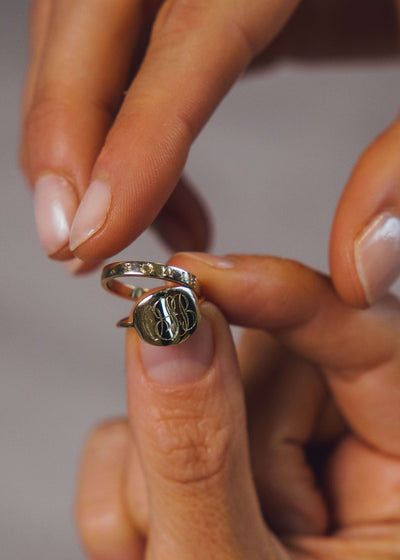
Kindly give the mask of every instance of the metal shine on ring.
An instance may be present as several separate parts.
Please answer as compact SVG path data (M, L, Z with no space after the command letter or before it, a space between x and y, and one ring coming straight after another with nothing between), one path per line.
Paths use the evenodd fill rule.
M148 343L159 346L164 346L181 343L194 333L200 321L200 315L198 301L200 294L200 287L197 278L184 269L152 262L129 261L108 264L103 269L101 279L103 287L108 291L125 298L137 301L131 321L127 318L123 318L116 325L122 327L135 328L140 337ZM133 286L116 279L135 276L160 279L171 282L178 285L150 290L140 287Z

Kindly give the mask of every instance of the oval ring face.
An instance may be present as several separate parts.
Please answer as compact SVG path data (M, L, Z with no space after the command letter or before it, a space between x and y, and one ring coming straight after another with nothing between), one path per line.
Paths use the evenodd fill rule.
M194 333L198 325L200 316L196 297L190 289L182 287L173 287L160 290L145 297L138 302L133 314L133 320L134 326L139 335L145 342L159 346L166 346L182 342Z

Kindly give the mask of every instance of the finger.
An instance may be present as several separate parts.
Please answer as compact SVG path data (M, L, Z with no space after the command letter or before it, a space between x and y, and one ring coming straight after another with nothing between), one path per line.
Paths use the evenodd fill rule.
M268 390L271 377L279 372L282 366L286 366L286 356L291 361L293 357L277 340L273 335L263 330L252 329L246 328L241 336L238 348L238 357L245 388L246 402L258 399L259 391ZM332 398L328 398L324 401L324 406L319 415L317 424L313 427L311 443L316 444L325 444L335 440L345 432L346 426ZM249 413L257 408L251 406Z
M322 414L327 392L321 377L310 364L281 352L271 364L271 353L267 355L270 336L260 331L247 332L239 347L239 355L242 373L246 378L255 376L263 378L247 396L248 424L253 472L265 519L278 534L324 534L328 526L328 514L326 505L314 475L305 455L305 445L310 442L315 425ZM258 363L253 362L256 355ZM255 366L257 371L252 371Z
M51 13L51 0L35 0L31 6L29 21L29 34L30 36L28 68L24 86L23 102L22 106L23 112L23 122L30 109L32 102L38 74L46 42ZM22 168L27 172L27 155L24 149L26 146L22 144L20 148L20 160Z
M149 521L150 515L148 494L147 487L136 444L135 445L132 436L131 441L128 451L127 465L125 479L125 486L126 502L128 511L136 529L143 538L147 540L149 529Z
M139 560L143 559L144 540L132 523L129 516L125 496L125 483L130 433L126 421L114 421L103 424L92 433L85 448L81 465L76 507L76 513L79 531L84 548L91 560L103 560L108 557L117 560Z
M399 459L377 451L352 436L343 439L335 449L330 459L326 479L326 485L334 521L335 532L328 538L318 539L296 535L285 540L294 553L294 557L331 559L344 558L351 560L374 558L395 560L397 554L399 539L399 526L400 510L399 506L400 470Z
M293 558L296 560L316 559L331 560L335 560L343 558L347 560L364 560L368 558L376 560L397 560L398 552L398 529L396 526L391 528L376 527L367 529L358 533L356 531L352 532L348 535L318 539L314 537L290 537L285 539L285 543L290 550Z
M384 296L400 272L400 164L398 155L400 150L400 121L396 120L364 153L355 168L339 203L332 230L330 254L330 263L334 284L341 297L350 304L361 307L371 304Z
M394 298L389 296L371 309L360 310L349 307L340 300L333 289L329 279L297 263L280 259L234 255L225 259L202 254L178 254L172 261L175 265L184 267L197 275L202 283L204 295L219 306L231 322L251 327L270 329L288 348L316 364L324 371L328 383L342 412L352 428L363 440L381 450L400 455L400 407L398 369L399 363L398 341L400 334L400 303Z
M197 332L187 341L179 345L164 347L155 347L140 341L134 329L127 333L127 345L128 405L130 421L147 483L151 508L148 548L149 557L160 559L199 557L198 551L201 546L201 558L257 558L271 553L271 557L287 558L274 538L264 526L253 484L248 455L244 404L239 372L228 327L221 315L211 303L202 306L202 320Z
M167 0L158 12L146 57L127 95L93 171L93 182L79 208L71 232L71 249L83 259L102 258L114 254L127 245L151 223L167 200L180 177L192 142L226 92L254 56L272 40L297 6L300 0L279 0L275 2L255 1L249 10L248 3L241 0L230 2L220 0L212 2ZM96 213L92 210L96 200Z
M360 531L372 525L381 526L386 523L397 523L397 532L400 519L400 462L398 458L380 453L353 437L347 437L337 446L330 459L326 476L332 510L335 517L335 525L346 530L346 535L353 531Z
M123 95L130 68L133 48L137 39L140 20L140 0L119 0L112 2L92 0L85 2L62 0L53 3L46 41L35 83L29 110L25 119L23 133L23 149L26 155L26 165L30 183L34 186L36 218L39 236L46 253L56 258L70 258L69 245L70 226L79 201L87 187L93 166Z
M201 200L198 195L184 178L181 178L177 186L153 223L155 229L160 236L174 251L191 250L195 250L204 251L209 245L211 232L210 224L204 204Z

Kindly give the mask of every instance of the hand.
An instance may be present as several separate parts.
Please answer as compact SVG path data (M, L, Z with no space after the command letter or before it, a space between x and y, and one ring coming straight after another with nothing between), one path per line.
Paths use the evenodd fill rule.
M30 182L35 187L35 204L39 234L46 252L54 258L65 259L71 257L69 242L75 255L85 260L98 260L114 254L131 242L152 222L166 203L179 180L191 143L222 97L256 54L270 42L294 10L300 0L280 0L274 3L257 0L250 11L246 2L211 2L114 0L110 2L58 0L37 0L32 7L32 55L26 89L22 161ZM158 223L172 245L182 244L204 248L207 240L205 217L198 201L187 187L182 187L186 199L178 203L170 202L166 217ZM145 57L142 56L151 28L151 36ZM129 87L132 71L136 76Z
M25 94L22 160L29 181L34 189L38 230L45 251L55 259L70 259L73 253L85 261L95 261L113 255L126 246L151 224L169 199L156 225L174 250L205 250L209 235L205 211L191 188L181 181L179 191L170 199L174 187L179 182L191 143L237 77L259 53L269 45L299 4L299 0L253 1L251 11L246 0L208 2L177 0L119 0L112 1L36 0L33 6L31 30L32 52ZM363 305L380 297L397 272L398 221L387 213L399 214L398 175L399 134L397 122L366 152L351 179L340 204L332 235L331 265L334 282L341 296L352 304ZM389 0L334 0L321 6L320 0L305 0L288 29L271 47L270 56L327 57L386 54L394 50L394 13ZM371 222L386 229L377 230L378 243L362 233ZM392 227L391 242L383 232ZM151 36L145 57L145 49L151 29Z
M384 560L397 557L400 544L400 413L398 384L400 320L400 304L389 296L369 310L353 310L338 299L328 278L295 263L273 258L234 256L225 260L203 255L175 255L172 264L186 267L200 277L206 297L217 304L229 321L257 330L246 331L239 350L240 370L226 320L211 302L202 303L202 324L188 342L176 347L157 348L141 343L133 329L127 332L128 420L106 423L91 435L83 456L77 506L78 521L85 549L91 559L135 560L144 558L171 559L219 559L317 560L373 558ZM247 388L249 436L246 430L246 414L242 381ZM310 443L318 464L311 460ZM325 455L314 452L321 445Z

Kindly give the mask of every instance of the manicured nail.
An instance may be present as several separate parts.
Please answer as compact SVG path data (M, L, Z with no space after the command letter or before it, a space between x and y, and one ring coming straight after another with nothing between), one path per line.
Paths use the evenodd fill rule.
M385 294L396 279L400 273L400 219L389 212L383 212L367 227L355 241L355 259L358 275L365 292L367 300L371 304Z
M184 255L189 258L194 259L213 267L217 268L226 269L230 269L235 267L236 263L234 259L228 256L216 256L211 254L199 252L185 252L181 253L177 253Z
M38 233L41 244L46 254L51 255L55 253L69 243L70 229L78 204L78 200L73 188L65 178L55 175L44 175L37 180L34 189L34 203L36 223Z
M111 190L109 184L103 181L95 180L89 186L84 196L78 209L74 220L72 224L70 238L70 246L72 252L87 240L101 228L105 221L110 207L111 197Z
M141 353L143 365L148 376L159 383L173 385L193 382L202 377L210 366L213 358L214 350L214 344L212 328L209 320L204 315L195 333L186 341L180 344L166 347L161 347L153 346L141 341Z

